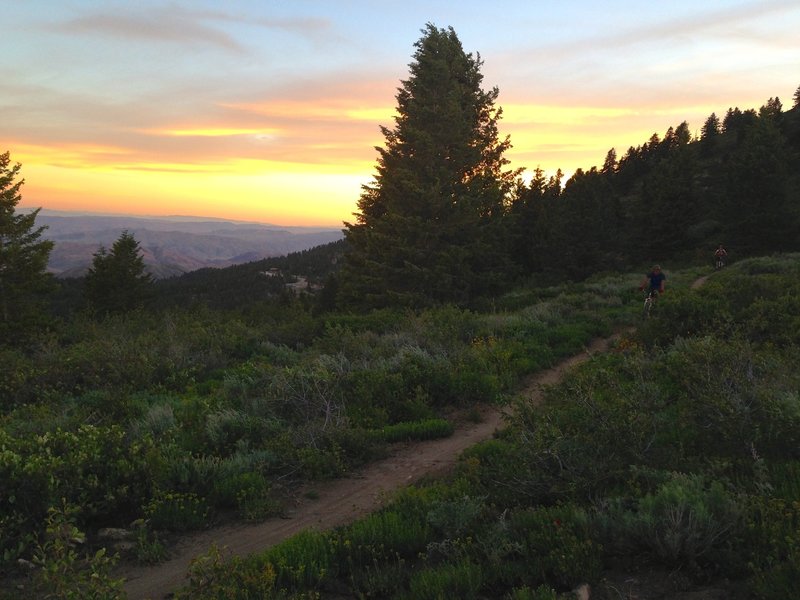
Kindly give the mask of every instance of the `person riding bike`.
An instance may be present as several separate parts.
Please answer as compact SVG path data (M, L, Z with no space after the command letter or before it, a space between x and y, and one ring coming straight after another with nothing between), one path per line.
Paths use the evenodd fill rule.
M641 290L648 289L648 294L652 294L655 299L660 294L664 294L666 275L661 270L660 265L655 264L650 272L646 274L644 279L639 288Z
M724 266L726 261L727 256L727 252L721 243L714 253L715 263L715 268L720 268Z

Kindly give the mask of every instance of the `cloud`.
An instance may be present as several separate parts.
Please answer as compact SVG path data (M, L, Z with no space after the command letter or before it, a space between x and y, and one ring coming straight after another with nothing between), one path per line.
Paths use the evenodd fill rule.
M636 22L632 19L627 19L623 28L608 27L595 34L585 35L577 39L543 44L519 50L520 55L530 55L530 59L542 54L558 57L558 61L592 54L603 53L643 45L682 44L695 35L740 39L752 35L752 26L760 20L780 13L797 12L800 8L794 0L773 0L767 1L752 2L733 7L702 13L694 12L689 15L646 23Z
M254 27L301 36L316 43L331 31L330 23L326 19L311 17L289 18L255 18L230 12L189 10L173 5L159 8L145 7L122 10L90 12L49 26L52 31L79 35L92 34L110 37L116 40L121 39L136 41L214 46L238 53L244 53L246 48L232 32L243 27Z
M181 43L189 43L203 45L210 44L233 51L240 52L244 50L233 37L217 28L204 24L203 14L171 8L173 9L157 9L133 13L107 12L89 14L71 19L52 27L53 30L65 33L81 35L88 34L98 34L118 39Z

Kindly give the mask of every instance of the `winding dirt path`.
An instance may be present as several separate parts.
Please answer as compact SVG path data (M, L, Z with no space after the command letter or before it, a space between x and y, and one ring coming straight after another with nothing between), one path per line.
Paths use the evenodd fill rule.
M189 566L193 557L206 553L213 543L226 555L242 556L263 550L306 529L325 530L350 523L380 508L393 492L426 476L442 474L454 467L461 453L472 445L491 437L504 424L504 414L496 408L484 407L481 423L461 423L451 437L401 446L389 457L369 465L346 478L315 484L313 488L318 497L312 500L302 496L286 518L275 518L256 524L238 524L222 526L185 537L172 550L172 558L161 564L149 567L127 567L118 575L125 578L125 590L131 600L161 600L185 584ZM542 387L559 381L566 371L597 353L606 351L616 336L606 339L596 339L582 352L531 378L525 386L523 394L535 403L540 402Z

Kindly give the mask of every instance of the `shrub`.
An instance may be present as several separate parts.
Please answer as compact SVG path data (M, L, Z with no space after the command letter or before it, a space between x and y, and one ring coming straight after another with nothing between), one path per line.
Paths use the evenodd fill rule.
M280 596L274 592L276 576L273 565L250 559L244 560L237 557L225 561L217 545L212 545L207 553L192 559L189 569L187 585L173 595L174 600L218 600L223 598L227 600L269 600Z
M144 507L144 513L153 528L175 531L185 531L201 529L206 526L209 509L205 501L193 493L169 492L158 491L154 496Z
M797 287L793 290L783 290L777 297L771 298L758 297L748 306L743 309L738 320L739 328L748 339L757 343L766 343L779 346L789 346L800 343L800 298Z
M275 574L276 587L298 590L316 589L327 579L337 575L334 568L333 551L328 534L311 531L303 531L271 548L257 557L258 563L268 566Z
M480 566L467 560L463 560L455 564L445 564L432 568L425 568L412 574L409 583L409 592L407 598L415 600L441 600L445 598L476 599L480 597L479 593L483 583L483 574Z
M215 455L226 456L233 453L242 447L257 447L267 444L273 439L279 436L286 428L279 420L250 415L241 410L227 408L208 414L205 431L208 442L208 447Z
M159 440L167 437L169 433L175 429L177 423L175 418L173 406L169 404L155 404L147 409L144 415L131 423L131 431L137 438L141 438L149 436L155 440Z
M116 562L116 557L108 557L104 548L97 551L91 556L80 556L76 548L85 541L84 534L75 525L75 510L64 502L60 508L50 508L46 523L46 539L37 543L33 559L39 569L34 572L34 588L38 597L71 600L82 600L88 598L99 598L111 600L126 598L122 587L123 581L111 578L111 571Z
M558 600L559 597L556 591L550 587L545 585L541 585L535 589L526 586L514 589L506 596L506 600Z
M771 485L774 495L778 498L791 502L800 501L800 461L796 460L788 461L777 461L771 464L769 468Z
M390 598L396 596L398 591L405 587L408 579L408 571L406 560L398 556L393 556L381 562L374 558L371 564L351 566L350 581L352 591L358 598Z
M746 569L751 575L749 582L753 595L758 598L774 600L793 597L800 577L800 501L788 502L784 500L753 496L747 501L742 535L734 540L739 560L747 560ZM734 563L730 569L741 569L743 565Z
M163 562L168 557L169 553L166 546L159 536L158 532L152 531L145 519L138 519L132 524L135 528L136 544L134 549L136 560L141 564L153 565Z
M315 480L328 479L342 475L346 472L347 468L341 448L324 440L320 440L317 447L310 445L303 446L295 450L301 472L304 477Z
M349 465L356 466L364 464L387 456L387 449L385 443L379 439L380 435L373 432L358 428L349 427L336 430L333 434L333 443L341 449Z
M486 509L484 497L477 497L463 496L450 500L442 500L431 507L427 514L427 521L441 537L454 539L468 534L470 530L478 524Z
M14 438L0 431L0 478L3 483L0 487L0 540L2 553L17 554L30 542L29 534L41 530L48 510L62 497L71 505L80 507L74 516L79 524L102 521L113 515L120 519L131 518L138 514L140 504L149 496L152 474L161 468L150 439L130 442L121 427L83 424L73 431L58 429L26 438Z
M246 520L251 521L261 520L280 513L280 504L270 496L270 487L263 475L256 473L244 473L237 478L238 489L236 493L237 508L240 516Z
M34 377L35 370L34 363L21 352L10 348L0 347L0 363L3 367L0 371L0 414L5 414L18 405L36 400L36 390L30 390L30 380Z
M716 290L706 288L697 291L678 289L671 291L659 300L649 319L639 326L636 336L639 341L648 346L655 344L667 346L677 337L697 336L712 333L728 333L735 319L725 295Z
M654 494L648 494L639 501L635 512L622 515L621 528L640 547L649 551L655 556L671 565L685 564L695 568L701 560L713 562L715 555L725 544L727 536L734 534L739 526L741 513L738 503L728 494L720 483L715 481L708 482L700 476L675 473L669 480L662 484Z
M509 519L510 538L520 544L520 555L517 560L519 583L530 585L550 584L556 587L572 588L579 583L596 580L602 571L601 546L592 539L588 516L583 510L575 506L564 506L542 507L513 513Z
M338 533L339 548L348 563L360 566L371 564L373 558L383 559L392 556L398 556L404 558L413 558L424 549L430 538L430 530L421 515L415 515L410 518L404 516L390 508L367 516L344 528Z

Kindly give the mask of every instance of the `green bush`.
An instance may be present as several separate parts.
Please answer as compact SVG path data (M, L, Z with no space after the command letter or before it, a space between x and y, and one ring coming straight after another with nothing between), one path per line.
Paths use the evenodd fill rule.
M152 530L145 519L138 519L132 524L135 528L136 543L134 551L137 562L141 564L152 565L161 563L168 558L169 552L165 544L161 539L158 532Z
M741 509L735 498L730 495L718 481L707 482L702 476L675 473L652 494L648 494L639 500L634 512L620 514L618 529L631 538L632 544L648 551L654 556L669 565L687 565L691 567L716 562L729 537L735 535L740 525Z
M400 513L390 508L367 516L342 529L338 534L338 545L341 560L337 561L360 566L369 565L375 557L381 560L391 557L414 558L423 550L430 539L430 530L422 515L415 515L411 518L405 517Z
M240 517L248 521L257 521L280 513L280 504L271 497L271 486L265 477L260 472L230 472L214 482L214 498L217 506L230 507L235 506Z
M14 408L25 403L39 400L39 390L30 384L31 380L36 378L36 369L34 361L17 350L0 346L0 363L4 366L0 371L0 414L6 414Z
M205 432L208 449L215 455L224 457L232 454L243 448L256 448L264 445L279 436L287 427L279 420L274 418L266 418L249 414L241 410L226 408L210 413L207 417Z
M396 597L398 591L406 587L408 576L408 566L406 560L397 555L381 561L374 559L371 564L352 566L349 578L352 593L361 598L387 598Z
M446 600L452 598L457 598L466 600L480 598L480 591L484 581L481 566L466 560L453 564L444 564L431 568L427 568L414 572L409 581L409 592L401 597L410 600Z
M341 448L330 440L324 441L317 446L305 445L296 450L297 459L301 474L307 479L318 480L328 479L343 475L347 470L347 464Z
M30 533L41 531L48 510L63 498L71 505L80 507L75 516L79 525L103 522L113 515L120 519L131 519L138 515L139 507L150 494L152 474L159 471L160 464L150 439L129 441L121 427L83 424L73 431L59 429L25 438L14 438L0 430L0 479L4 482L0 489L0 544L0 552L10 558L20 554L30 541Z
M516 561L517 583L531 585L547 584L560 588L571 588L580 583L597 580L602 572L602 548L593 537L588 514L578 506L566 505L530 509L513 513L508 523L511 540L519 543L519 555Z
M347 391L348 403L348 413L354 426L369 428L380 427L391 421L390 413L405 395L404 383L401 374L389 372L387 365L378 364L369 368L355 369L347 375L343 385Z
M161 529L175 531L187 531L201 529L208 525L209 508L204 500L193 493L169 492L159 492L144 506L143 511L149 522L154 529Z
M527 586L513 589L506 597L506 600L558 600L559 597L556 591L550 587L545 585L542 585L534 589Z
M296 590L311 590L318 589L322 582L337 575L336 566L333 560L333 549L329 534L311 531L304 531L287 539L256 557L257 562L269 567L275 574L276 587Z
M174 600L217 600L221 599L232 600L269 600L280 597L275 591L276 574L272 564L260 562L252 558L246 559L234 557L226 561L216 545L212 545L207 553L191 560L188 575L188 584L173 595Z
M504 506L513 506L530 501L530 496L522 486L517 485L520 476L524 476L526 468L520 457L519 448L512 439L496 438L481 442L465 450L462 454L460 469L461 474L476 485L479 490L485 494L489 500Z
M385 458L388 453L386 444L380 438L380 434L360 428L349 427L335 430L332 435L332 443L339 447L350 466L359 466L378 459Z
M676 337L700 336L711 333L721 333L728 334L736 317L732 315L730 306L724 294L718 289L701 288L700 290L687 290L681 289L671 290L660 298L649 319L639 325L636 336L639 341L648 346L655 344L663 346L669 345Z
M465 536L480 523L486 509L484 497L471 497L466 495L452 499L445 499L434 504L427 513L427 522L436 532L439 537L453 539Z
M766 343L783 347L800 344L800 287L795 285L794 289L783 289L780 294L773 298L758 297L749 305L742 310L737 321L739 328L748 339L757 343Z
M788 502L781 499L753 496L746 504L743 534L735 538L734 542L738 560L746 561L746 566L734 562L729 566L730 570L745 568L750 575L749 584L754 597L773 600L793 597L800 577L800 501Z
M42 598L55 598L67 600L80 600L91 598L112 600L125 598L121 579L112 579L111 572L118 557L107 557L105 548L98 550L92 555L79 555L77 548L86 541L84 535L75 525L75 510L65 503L59 508L49 508L46 524L46 538L38 542L32 560L39 567L33 574L33 586L36 596Z
M786 461L777 461L771 464L769 468L769 472L772 491L775 497L791 502L800 502L800 461L796 460L788 460Z

